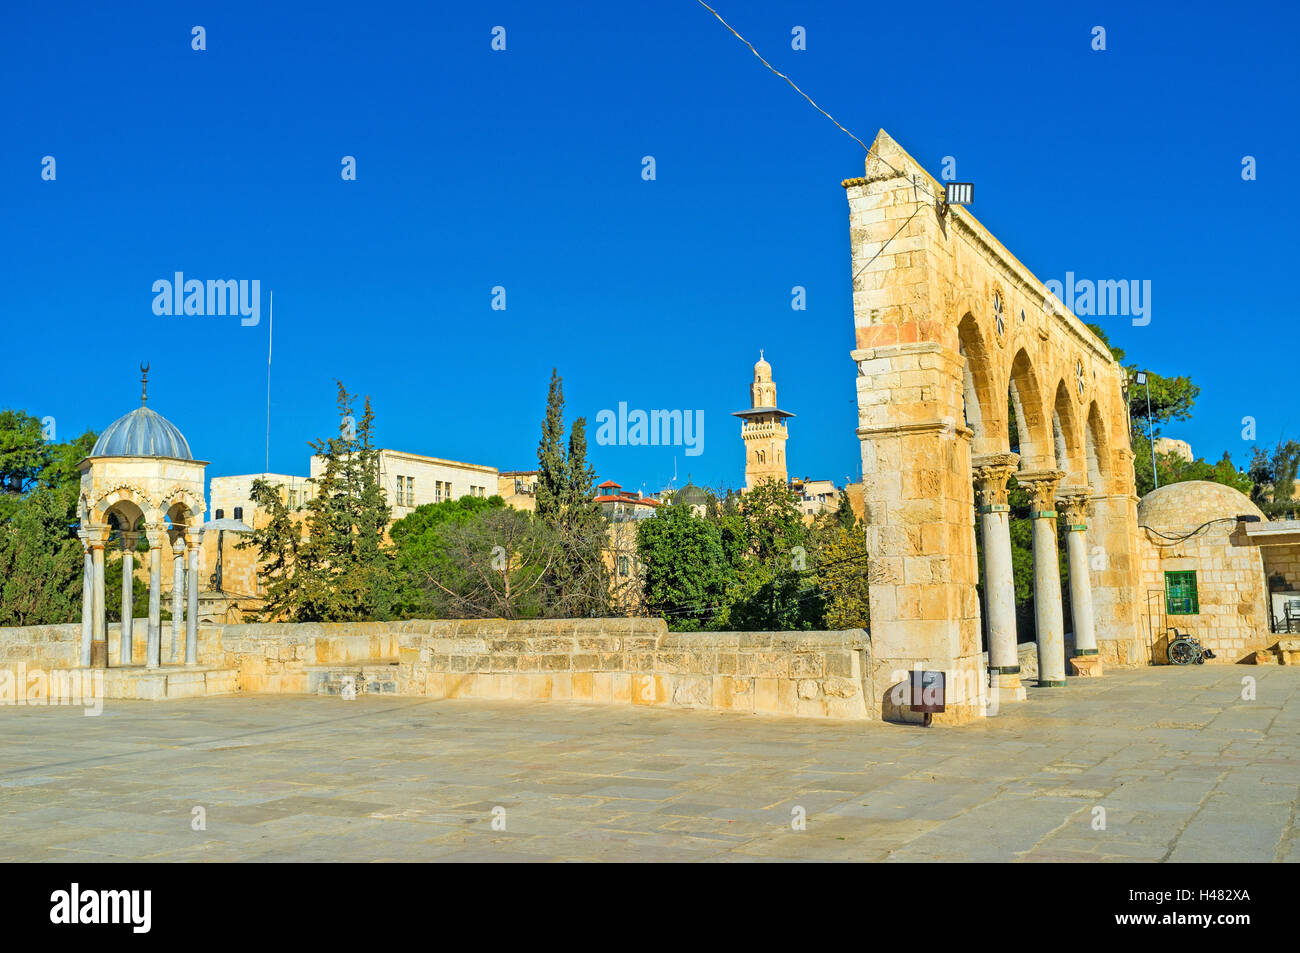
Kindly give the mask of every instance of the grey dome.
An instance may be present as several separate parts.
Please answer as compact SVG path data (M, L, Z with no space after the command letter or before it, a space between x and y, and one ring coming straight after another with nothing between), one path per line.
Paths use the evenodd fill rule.
M178 428L163 417L145 406L141 406L115 421L104 430L94 445L91 456L166 457L187 460L194 460L187 442Z
M703 506L707 504L708 496L706 491L690 482L678 490L672 497L672 504L677 505Z

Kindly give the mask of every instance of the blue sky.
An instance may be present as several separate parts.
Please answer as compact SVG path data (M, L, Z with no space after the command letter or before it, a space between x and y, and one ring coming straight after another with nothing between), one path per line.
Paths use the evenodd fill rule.
M790 474L844 480L858 475L847 211L840 180L862 173L863 150L772 75L695 0L632 5L588 2L463 4L47 3L9 0L0 16L0 252L6 355L0 403L55 417L60 438L105 425L138 403L140 360L152 362L150 406L180 425L212 476L264 469L268 291L276 293L271 469L306 473L309 441L334 427L334 377L375 401L381 445L511 469L533 467L551 366L563 374L569 418L618 407L704 411L704 453L688 458L681 448L592 447L599 474L655 490L674 475L716 487L744 482L738 420L759 348L765 349L791 422ZM882 126L934 174L947 154L976 186L975 214L1039 277L1133 278L1152 281L1152 323L1102 319L1113 340L1154 371L1190 374L1203 389L1193 422L1169 429L1211 460L1227 449L1243 463L1242 417L1255 416L1262 441L1300 431L1294 370L1260 373L1268 360L1293 368L1295 237L1287 206L1297 152L1296 6L1175 3L874 4L717 1L718 12L835 117L867 142ZM154 315L152 284L181 270L187 277L260 279L263 320L248 328L233 317ZM791 310L792 286L807 288L807 311ZM1257 158L1258 181L1241 180L1244 155ZM341 180L342 156L357 158L357 180ZM791 50L792 27L806 27L807 51ZM192 26L206 27L206 51L191 50ZM1106 27L1106 51L1090 49L1093 26ZM656 157L656 181L641 179L644 155ZM489 48L496 25L506 27L506 51ZM40 178L45 155L56 157L56 181ZM506 311L490 309L496 285L506 288Z

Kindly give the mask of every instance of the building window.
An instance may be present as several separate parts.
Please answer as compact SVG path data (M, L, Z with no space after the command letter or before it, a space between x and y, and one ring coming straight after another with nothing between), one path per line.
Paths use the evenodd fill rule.
M414 493L414 478L409 476L406 480L406 502L407 506L415 506Z
M625 555L620 555L618 558L618 575L621 577L625 577L629 575L629 570L630 564L629 557Z
M1195 571L1165 572L1166 615L1199 615L1198 595Z
M404 477L399 474L396 478L396 490L395 501L397 505L402 505L404 498Z
M288 495L288 505L292 510L297 508L297 490L289 490Z

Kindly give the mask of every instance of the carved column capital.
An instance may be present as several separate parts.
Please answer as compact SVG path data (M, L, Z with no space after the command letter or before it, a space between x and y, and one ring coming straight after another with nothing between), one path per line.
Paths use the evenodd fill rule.
M1065 470L1037 470L1017 473L1017 481L1030 494L1032 502L1031 518L1048 517L1055 518L1056 514L1054 508L1056 493L1059 484L1066 474Z
M1002 509L1007 507L1007 481L1016 471L1019 459L1019 454L1009 452L979 455L972 458L972 470L974 482L980 498L981 511L990 512L995 508Z
M145 523L142 530L148 542L150 550L164 548L167 544L168 536L166 523Z
M1062 486L1055 497L1066 519L1069 529L1081 531L1086 529L1086 509L1091 497L1091 488L1086 486Z

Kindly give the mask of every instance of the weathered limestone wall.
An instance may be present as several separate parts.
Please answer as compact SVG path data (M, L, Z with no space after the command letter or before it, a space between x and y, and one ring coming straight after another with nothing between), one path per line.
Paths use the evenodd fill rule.
M864 720L880 717L882 685L872 685L869 645L865 631L771 633L670 633L662 620L637 618L512 622L500 620L447 620L380 623L200 625L198 632L198 667L233 678L233 691L251 693L338 693L348 686L360 693L387 693L435 698L565 700L691 708L793 716ZM80 624L0 630L0 668L71 668L77 666ZM118 627L110 630L110 678L116 675ZM136 624L136 665L142 663L145 622ZM178 676L188 671L182 666L164 665L162 671Z
M1209 526L1186 541L1171 542L1144 531L1142 586L1152 594L1154 613L1164 613L1164 573L1171 571L1196 571L1199 614L1164 616L1164 624L1190 633L1218 655L1212 662L1233 663L1245 660L1248 656L1277 642L1279 637L1271 632L1268 624L1264 567L1260 549L1249 542L1239 525L1221 523ZM1155 660L1162 665L1166 661L1165 632L1155 631ZM1158 627L1162 618L1157 614L1154 619Z
M0 668L13 668L21 661L28 670L37 668L48 670L75 668L79 663L79 648L82 628L79 623L56 625L0 628Z
M1300 544L1287 544L1285 545L1270 545L1262 550L1266 569L1268 575L1279 574L1285 579L1287 590L1300 591Z
M600 619L533 622L404 622L399 683L405 693L437 697L560 699L846 719L877 718L872 686L866 682L868 647L866 632L748 633L670 633L661 619Z

